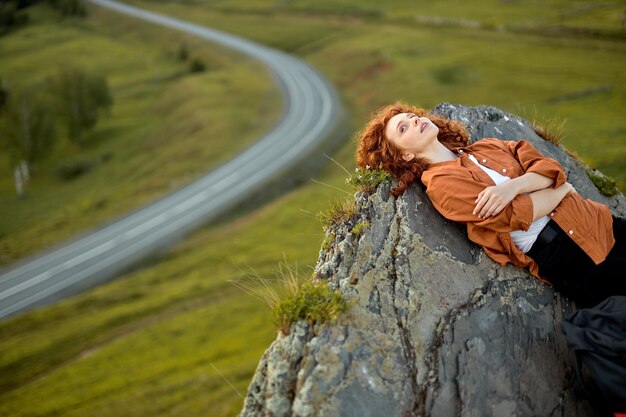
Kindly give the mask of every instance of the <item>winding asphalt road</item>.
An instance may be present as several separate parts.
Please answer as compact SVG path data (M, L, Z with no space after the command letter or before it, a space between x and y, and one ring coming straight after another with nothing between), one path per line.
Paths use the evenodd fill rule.
M192 230L231 209L252 192L267 184L272 178L301 163L323 142L328 140L339 126L342 109L335 90L322 76L304 62L284 53L226 33L109 0L88 0L94 4L151 22L191 34L236 50L260 61L271 69L284 96L285 108L281 121L266 135L240 155L184 188L95 231L65 245L12 265L0 275L0 320L56 301L109 280L118 273L155 251L171 245Z

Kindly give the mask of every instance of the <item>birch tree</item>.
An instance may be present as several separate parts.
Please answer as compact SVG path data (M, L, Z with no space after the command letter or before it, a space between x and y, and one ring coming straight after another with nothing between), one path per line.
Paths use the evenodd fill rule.
M83 145L87 131L94 128L101 112L109 112L113 102L106 80L103 76L89 74L77 67L67 66L59 69L56 75L48 78L47 83L50 91L59 103L55 107L61 122L65 126L68 138L79 145Z
M4 103L0 108L0 146L9 159L10 164L13 168L13 175L17 194L21 196L24 192L24 187L30 182L30 164L45 159L53 148L56 137L56 132L54 126L54 117L45 99L45 95L38 93L39 88L27 88L16 86L6 92Z

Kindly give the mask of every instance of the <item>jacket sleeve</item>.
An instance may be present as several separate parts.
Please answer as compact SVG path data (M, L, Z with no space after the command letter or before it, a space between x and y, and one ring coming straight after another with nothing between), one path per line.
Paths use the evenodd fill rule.
M527 141L522 140L518 141L501 141L518 161L521 165L525 173L534 172L550 178L554 181L550 188L556 188L565 183L567 179L567 177L560 163L554 159L545 157L534 147Z
M529 194L519 194L497 215L482 219L473 214L476 199L479 193L489 185L476 180L470 176L463 176L442 172L432 173L427 170L423 173L422 180L427 187L426 192L434 206L446 219L453 221L467 223L471 223L484 228L500 232L508 232L518 230L528 230L533 220L533 205Z

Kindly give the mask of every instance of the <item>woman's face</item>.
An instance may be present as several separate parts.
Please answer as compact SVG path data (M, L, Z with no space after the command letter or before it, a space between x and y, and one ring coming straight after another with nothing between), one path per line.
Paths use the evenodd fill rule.
M419 117L412 113L401 113L392 117L387 124L385 131L386 138L402 152L402 158L408 162L417 156L421 156L424 152L433 142L437 140L437 135L439 131L438 127L426 117Z

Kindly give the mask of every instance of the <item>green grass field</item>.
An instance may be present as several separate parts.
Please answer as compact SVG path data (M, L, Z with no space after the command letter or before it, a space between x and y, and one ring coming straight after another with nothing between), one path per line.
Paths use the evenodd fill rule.
M378 18L356 16L346 19L341 7L337 15L319 12L329 1L314 7L319 13L308 15L296 12L299 2L284 8L272 7L273 2L198 2L196 6L185 6L172 2L143 2L132 0L135 4L216 27L299 55L319 68L336 83L354 113L356 126L377 106L402 98L427 108L444 101L472 105L493 105L523 116L541 114L543 119L565 121L563 144L575 152L586 162L616 179L622 190L626 190L626 121L624 117L626 89L626 74L622 69L626 61L626 37L621 28L621 10L626 2L552 2L553 8L546 8L544 2L514 2L511 6L489 7L490 2L482 2L482 8L473 3L471 16L498 19L504 23L529 21L542 10L535 26L540 27L547 18L552 25L562 13L570 17L563 19L563 27L571 26L570 18L580 22L589 22L588 27L614 27L613 36L575 36L571 34L552 35L538 29L525 34L496 30L406 23L406 18L417 13L400 8L396 12L389 5ZM443 14L445 7L425 6L422 16ZM448 0L449 11L457 13L470 7ZM393 18L401 13L405 19ZM267 26L268 19L275 23Z
M230 282L253 272L270 279L283 255L306 275L316 260L324 233L311 214L328 208L331 200L344 196L343 192L311 182L232 222L203 227L150 266L62 302L0 323L0 414L22 416L64 415L71 416L181 416L234 416L240 411L243 402L236 390L244 395L260 356L276 336L267 306L236 288ZM542 114L547 119L566 120L563 143L583 159L618 179L624 190L626 141L625 41L607 36L545 36L539 31L522 35L486 29L406 25L407 13L386 9L378 14L367 11L367 7L378 10L382 3L358 2L365 11L346 20L352 2L311 2L292 2L293 7L271 9L271 1L238 1L178 5L164 2L142 3L146 7L237 33L299 55L316 66L336 84L353 115L352 124L360 127L370 112L380 105L400 98L427 107L446 101L471 105L490 104L521 115ZM486 1L464 16L489 22L533 21L533 17L543 2L512 2L513 8L488 10ZM609 28L612 17L597 17L602 8L582 8L595 2L577 2L570 8L562 0L557 11L547 8L541 18L554 23L560 13L571 11L578 23L594 28ZM331 163L316 179L348 191L345 172ZM333 156L350 171L354 168L354 144L349 141ZM433 5L423 13L430 15L442 13ZM315 15L306 14L306 7L317 8Z
M60 64L70 62L91 71L106 74L114 101L111 116L103 118L87 139L88 145L80 150L62 136L50 158L34 166L33 178L23 198L18 198L14 188L12 170L3 154L0 160L0 260L0 266L52 245L147 203L199 177L211 168L231 158L249 145L276 122L282 109L281 98L265 68L239 55L192 37L159 28L94 7L88 20L67 20L62 23L45 7L37 6L31 13L32 24L1 38L0 74L5 82L16 83L36 82L54 73ZM69 181L60 179L55 173L56 166L63 161L77 158L95 160L109 154L110 159L78 178ZM181 44L186 44L190 58L201 58L208 68L205 72L190 74L187 69L189 64L178 60L177 55Z

